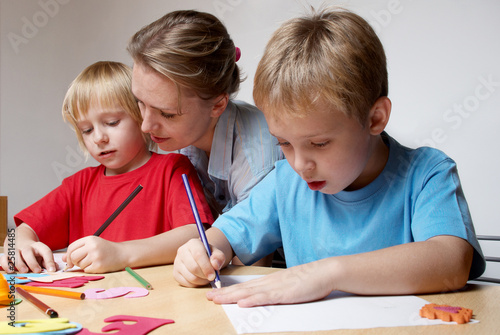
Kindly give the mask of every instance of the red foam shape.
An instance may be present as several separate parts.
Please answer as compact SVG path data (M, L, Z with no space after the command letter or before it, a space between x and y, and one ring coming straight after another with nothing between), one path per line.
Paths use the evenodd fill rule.
M145 335L157 328L166 324L174 323L174 321L169 319L164 319L144 317L123 315L118 315L109 317L104 320L106 322L111 322L113 323L102 328L102 332L107 332L116 330L119 332L109 333L97 333L91 332L87 329L83 328L81 332L78 333L78 335L108 335L112 334L129 335ZM131 324L126 324L122 321L134 321L137 323Z
M105 278L104 276L83 276L81 277L76 277L63 279L59 280L55 280L51 283L41 282L31 282L24 284L30 286L51 287L64 287L75 288L80 287L87 283L91 281L99 280Z

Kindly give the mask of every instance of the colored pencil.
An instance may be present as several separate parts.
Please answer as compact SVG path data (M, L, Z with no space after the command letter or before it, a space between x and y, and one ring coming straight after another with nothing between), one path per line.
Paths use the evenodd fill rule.
M201 221L194 198L192 194L191 188L186 174L182 174L182 177L186 191L188 197L198 230L200 237L209 257L211 257L211 249L206 237L205 230ZM216 277L214 281L217 288L221 288L221 283L218 271L215 271Z
M101 226L94 234L94 236L100 236L104 231L112 222L123 210L135 197L143 188L143 186L139 185L125 200L112 214ZM63 268L63 272L67 271L70 267L66 265L64 269Z
M79 292L64 290L48 288L32 286L24 285L16 285L17 288L21 288L28 292L48 295L68 298L81 300L85 299L85 294L81 292Z
M18 287L16 289L19 294L29 301L38 308L46 314L51 318L56 318L58 317L58 313L53 309L48 306L41 301L36 298L22 288Z
M149 290L153 290L153 288L151 284L142 277L129 267L127 267L124 269L142 285L147 289Z
M94 236L100 236L104 231L111 223L123 210L135 197L143 188L140 184L127 198L112 214L102 225L94 234Z

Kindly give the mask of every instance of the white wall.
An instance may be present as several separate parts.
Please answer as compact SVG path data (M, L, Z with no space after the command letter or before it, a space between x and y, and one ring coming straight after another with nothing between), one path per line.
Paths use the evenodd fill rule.
M13 225L12 216L57 186L61 179L86 166L69 125L63 123L60 109L66 89L73 78L85 67L98 60L116 60L132 65L125 48L129 37L140 28L174 9L196 9L213 13L225 23L242 54L239 64L248 77L242 88L238 98L251 102L253 73L269 36L283 20L304 12L305 1L285 0L184 0L180 1L152 0L0 0L1 43L0 50L0 194L9 196L9 224ZM310 1L315 6L324 3L341 4L355 11L373 24L386 48L390 78L390 97L394 103L388 132L407 146L430 145L443 150L456 160L478 234L500 234L496 205L500 206L500 175L495 171L499 165L500 85L500 20L500 2L493 0L470 1L462 0L382 0Z

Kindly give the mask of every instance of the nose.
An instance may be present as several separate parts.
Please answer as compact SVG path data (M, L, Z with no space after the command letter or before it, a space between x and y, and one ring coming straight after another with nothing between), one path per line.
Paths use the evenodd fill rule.
M151 133L157 128L157 124L154 111L153 112L150 108L144 107L142 107L141 110L142 117L143 119L141 127L142 132L147 133Z
M92 133L93 135L93 142L97 144L104 143L108 142L109 138L107 134L103 130L96 127L93 131Z
M294 153L294 167L296 171L301 173L304 172L312 170L315 166L314 161L307 153L300 151L296 150Z

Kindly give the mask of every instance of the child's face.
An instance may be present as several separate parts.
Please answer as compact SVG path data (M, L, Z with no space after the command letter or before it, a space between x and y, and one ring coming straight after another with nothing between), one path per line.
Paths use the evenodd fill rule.
M86 116L82 117L76 124L81 132L84 143L91 156L106 167L106 175L115 175L125 173L133 170L141 166L146 163L149 157L149 151L144 140L140 127L124 109L117 106L113 108L103 108L98 104L93 104L87 112Z
M178 114L178 90L175 84L163 75L143 67L139 64L135 64L133 68L132 90L137 99L143 118L142 131L150 134L151 138L164 151L175 151L191 145L210 152L213 131L217 120L212 114L212 105L199 97L191 90L182 89L181 109L182 113Z
M341 112L321 107L311 111L306 117L301 118L285 116L278 119L266 117L270 131L277 138L289 164L308 184L310 189L327 194L334 194L344 190L352 190L362 188L371 182L379 174L381 164L385 166L385 160L377 154L376 146L378 142L368 127L363 127L356 119L348 117Z

